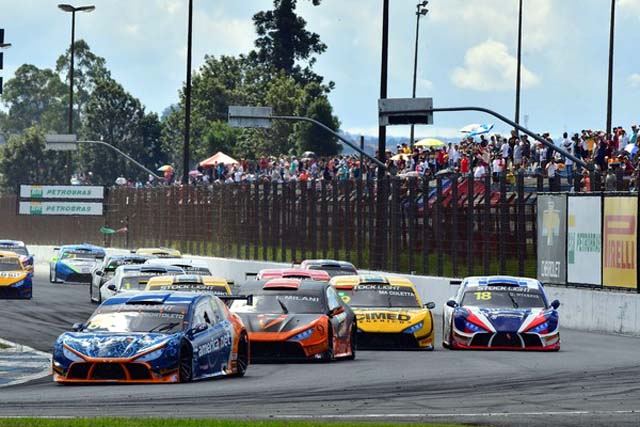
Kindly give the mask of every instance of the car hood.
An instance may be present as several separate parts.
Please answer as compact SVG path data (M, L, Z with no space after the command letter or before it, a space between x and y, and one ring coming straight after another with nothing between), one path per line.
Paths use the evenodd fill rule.
M274 314L238 313L236 313L242 320L248 330L255 333L263 332L274 333L279 333L292 331L311 324L326 316L321 314L284 314L282 313Z
M524 324L528 322L544 312L545 310L541 308L528 308L524 309L510 308L502 308L492 309L472 307L465 307L469 312L476 316L484 323L491 325L496 332L518 332Z
M28 273L23 271L7 271L3 272L0 272L0 286L9 286L21 281L25 279Z
M428 310L419 308L412 309L408 308L363 308L353 307L357 323L359 329L365 332L387 332L389 333L400 332L413 325L425 320L428 316Z
M63 264L69 267L74 270L87 269L87 268L92 269L97 265L97 261L82 259L67 259L59 261Z
M62 344L89 358L131 358L147 350L157 347L161 347L171 341L173 336L164 334L148 333L116 334L107 334L73 333L69 332L64 334L60 338Z

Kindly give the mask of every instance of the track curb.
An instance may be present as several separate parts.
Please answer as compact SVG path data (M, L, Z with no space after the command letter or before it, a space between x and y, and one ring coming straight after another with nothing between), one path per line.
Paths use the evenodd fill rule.
M21 384L27 382L51 375L51 354L39 351L27 346L16 343L0 338L0 344L9 347L0 349L0 388ZM21 361L26 360L26 364L32 366L16 365L8 359L19 358Z

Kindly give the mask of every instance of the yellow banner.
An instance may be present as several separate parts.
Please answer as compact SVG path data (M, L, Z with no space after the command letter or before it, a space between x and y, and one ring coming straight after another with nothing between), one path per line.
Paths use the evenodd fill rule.
M637 236L638 214L638 197L605 197L604 202L603 231L603 286L637 288Z

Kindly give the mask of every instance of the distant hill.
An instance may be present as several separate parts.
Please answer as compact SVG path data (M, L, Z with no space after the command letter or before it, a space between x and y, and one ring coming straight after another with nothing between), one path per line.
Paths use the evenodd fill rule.
M364 149L368 154L373 155L378 148L378 138L373 136L365 136ZM395 151L398 145L408 141L408 138L402 137L387 136L386 143L387 150ZM356 135L345 132L346 133L341 134L358 145L360 140L360 135ZM434 137L446 143L456 143L461 140L458 138L452 138ZM345 144L344 143L342 153L348 155L355 153L355 150L352 149Z

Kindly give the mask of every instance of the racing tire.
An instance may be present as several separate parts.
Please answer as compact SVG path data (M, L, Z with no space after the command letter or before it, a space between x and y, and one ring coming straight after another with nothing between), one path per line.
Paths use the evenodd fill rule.
M248 366L250 362L250 345L248 337L246 331L242 331L239 340L238 349L238 353L236 361L236 372L232 375L236 377L241 377L245 375Z
M328 350L326 350L323 354L322 352L321 360L324 362L330 362L334 360L335 360L334 349L334 341L333 332L331 328L332 327L329 327L327 341L328 339Z
M181 346L180 350L179 365L179 380L181 383L190 382L193 377L193 362L192 351L191 347L188 343L184 342Z
M345 358L347 359L345 360L353 360L356 358L357 340L357 329L355 323L352 327L350 337L350 346L351 354Z
M57 279L56 275L55 270L50 268L50 279L49 277L50 283L57 283Z

